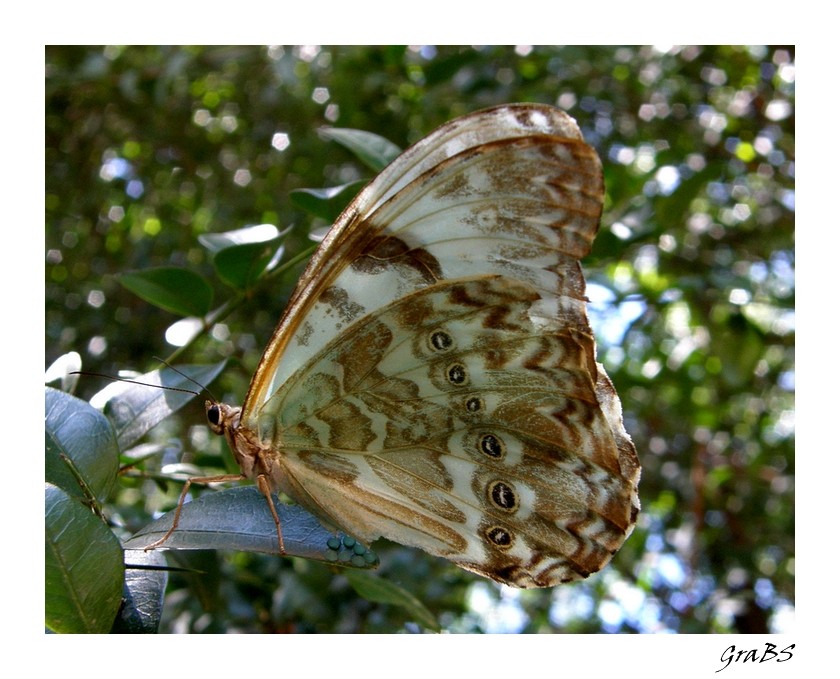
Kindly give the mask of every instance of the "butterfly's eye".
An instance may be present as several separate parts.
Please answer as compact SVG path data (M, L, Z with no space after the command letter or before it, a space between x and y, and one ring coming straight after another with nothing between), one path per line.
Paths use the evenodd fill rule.
M212 427L219 427L221 420L221 411L218 405L215 404L207 408L206 414L209 422Z

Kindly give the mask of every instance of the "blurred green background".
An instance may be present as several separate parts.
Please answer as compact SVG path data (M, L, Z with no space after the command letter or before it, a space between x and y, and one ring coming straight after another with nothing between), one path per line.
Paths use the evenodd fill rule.
M463 572L449 563L396 545L378 544L380 575L414 594L449 631L662 632L762 632L791 630L794 602L794 48L786 46L652 47L57 47L46 47L46 366L68 350L81 353L84 369L115 375L124 369L149 370L174 351L164 334L178 318L144 302L119 285L116 274L170 263L212 276L212 265L197 236L262 223L294 227L285 247L288 258L310 246L308 231L324 225L292 206L290 190L333 186L372 175L344 149L317 134L322 125L369 130L405 147L455 116L501 102L534 101L557 105L571 113L604 162L608 201L593 254L584 261L600 355L623 401L626 425L638 448L643 467L639 526L608 568L581 584L540 591L515 592ZM341 571L303 560L228 553L196 555L204 576L171 576L162 631L217 632L389 632L422 630L403 607L372 602L356 593ZM253 296L190 348L182 360L196 364L233 359L223 376L209 387L217 398L239 404L300 268ZM151 438L203 468L229 465L225 443L208 435L199 401L157 427ZM129 473L107 509L116 530L125 536L145 524L154 510L171 507L179 488L171 483L166 496ZM76 393L86 399L105 385L84 377ZM233 294L217 283L217 306Z

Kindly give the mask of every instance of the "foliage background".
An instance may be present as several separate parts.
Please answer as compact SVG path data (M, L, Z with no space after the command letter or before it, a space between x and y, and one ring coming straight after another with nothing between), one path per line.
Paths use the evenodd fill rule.
M416 551L380 544L381 575L409 590L451 631L599 631L760 632L788 630L794 604L794 49L790 47L300 47L47 47L46 55L46 362L78 350L86 370L115 374L124 369L149 370L173 350L163 336L176 317L149 305L118 285L116 273L173 263L210 275L212 268L197 236L260 223L295 226L286 250L288 257L309 246L308 230L319 226L288 200L291 189L327 187L371 175L343 149L318 137L320 125L366 129L405 146L459 114L501 102L536 101L559 105L575 117L604 162L608 196L600 235L584 265L589 282L603 286L591 313L599 335L599 354L622 397L626 423L643 461L641 523L610 567L583 584L546 591L510 592ZM288 631L385 632L421 629L401 608L367 601L355 592L344 575L312 562L239 554L198 554L204 577L171 576L162 631ZM297 276L295 271L270 291L253 295L182 357L196 364L235 359L211 389L218 398L238 403ZM209 437L198 402L152 432L173 459L184 457L202 470L226 467L225 442ZM129 473L107 507L112 524L125 536L145 524L154 510L171 507L179 486L159 487ZM89 399L103 385L87 377L76 392ZM233 294L219 283L217 304Z

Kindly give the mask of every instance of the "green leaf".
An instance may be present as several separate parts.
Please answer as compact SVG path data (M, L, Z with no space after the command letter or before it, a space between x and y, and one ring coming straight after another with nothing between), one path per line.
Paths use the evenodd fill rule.
M347 571L345 575L353 588L359 595L372 602L395 605L404 608L414 620L428 629L439 631L440 627L435 617L414 595L390 581L368 573L353 571Z
M245 244L229 247L218 252L213 259L214 266L222 281L237 290L250 290L261 276L275 267L283 255L282 236L269 241Z
M89 510L58 487L47 483L45 489L45 623L48 629L62 633L105 633L111 629L121 602L123 586L123 558L119 543L108 527Z
M197 396L198 388L208 386L224 369L226 361L211 365L184 365L167 368L156 370L131 379L144 385L122 382L114 382L96 394L91 400L92 405L103 409L113 425L120 450L124 450L132 445L154 426Z
M291 231L291 227L281 232L273 224L260 224L226 232L199 236L199 240L214 256L213 260L217 273L225 283L238 290L246 290L251 288L261 275L273 269L279 262L283 253L282 242L286 235Z
M282 232L275 226L271 224L259 224L225 232L205 234L198 236L199 242L211 253L216 254L228 248L246 244L265 243L286 235L291 229L286 229Z
M105 500L113 488L119 468L119 450L114 430L108 420L88 403L61 391L46 386L45 423L45 479L71 495L93 506Z
M361 161L371 169L378 173L401 153L401 149L390 141L374 133L362 130L342 128L326 128L320 128L319 133L323 138L337 142L349 150Z
M276 525L263 495L253 486L243 486L216 492L207 492L183 506L177 529L162 547L172 549L224 549L279 554L279 549ZM352 538L327 530L318 519L299 506L281 504L274 498L274 504L281 522L284 544L287 555L307 558L342 566L361 568L372 568L378 566L378 558L369 550ZM127 549L142 549L165 535L171 526L174 515L174 509L133 536L123 545Z
M334 223L343 210L367 182L366 180L360 180L343 185L321 189L295 189L290 194L290 198L295 206L330 223Z
M190 270L178 267L160 267L136 271L125 272L117 277L123 286L146 301L170 312L184 316L205 316L212 306L213 292L210 283L202 276Z

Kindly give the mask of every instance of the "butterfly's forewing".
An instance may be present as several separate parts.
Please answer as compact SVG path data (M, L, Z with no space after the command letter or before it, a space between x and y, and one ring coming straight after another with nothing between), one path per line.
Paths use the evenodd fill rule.
M578 261L588 253L600 219L603 186L599 161L568 116L548 106L505 106L464 117L438 130L398 158L348 207L307 269L253 379L233 443L269 458L271 482L329 523L367 542L381 536L445 557L470 570L520 587L548 586L586 576L604 566L632 529L638 509L638 459L623 426L616 392L597 362L585 310L584 284Z
M467 242L466 224L452 221L459 215L435 215L443 206L438 199L447 199L449 209L469 210L467 192L488 191L482 171L472 174L478 184L469 186L464 175L472 157L478 155L485 171L496 169L504 191L509 192L514 181L526 192L518 196L500 194L480 202L480 219L488 219L490 205L509 206L513 221L522 224L515 210L538 212L538 220L556 219L560 211L571 218L565 225L546 223L552 239L559 238L568 246L571 239L580 241L568 252L557 252L571 259L587 254L597 230L603 196L603 184L599 158L583 141L575 122L563 112L548 106L522 104L492 108L467 115L439 128L400 155L369 184L343 212L310 261L263 356L244 403L245 417L280 387L286 379L347 325L378 306L397 298L407 285L403 282L395 289L381 276L396 270L397 281L407 271L402 242L417 248L408 256L418 261L407 265L417 271L433 264L423 252L436 244L438 250L448 250L455 238L466 252L451 256L476 261L487 252L475 250L476 242ZM547 152L570 153L567 163L555 162L552 177L546 176L547 169L539 158L522 159L512 167L507 167L511 153L505 148L520 139L529 147L540 137ZM542 196L542 206L532 206L533 194L562 176L573 188L564 201ZM349 278L359 265L380 262L375 281L364 275L354 291ZM582 298L584 285L579 268L574 262L574 296ZM373 290L374 308L361 304L356 295ZM568 214L583 200L589 202L584 215ZM521 253L508 249L504 260L514 262ZM405 224L419 213L422 223ZM445 176L451 183L444 184L443 169L455 165ZM344 273L342 284L333 285L337 276ZM534 247L525 237L519 241L527 247ZM538 175L516 175L538 169ZM419 204L421 190L428 200ZM496 231L503 232L508 224L502 223ZM390 221L394 215L402 218L394 224ZM381 236L395 236L385 243ZM556 256L548 255L549 267ZM527 187L522 180L532 180Z

